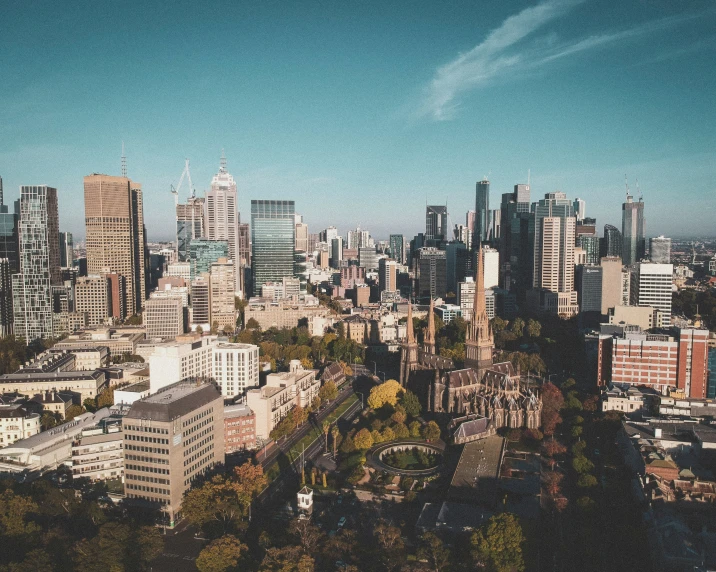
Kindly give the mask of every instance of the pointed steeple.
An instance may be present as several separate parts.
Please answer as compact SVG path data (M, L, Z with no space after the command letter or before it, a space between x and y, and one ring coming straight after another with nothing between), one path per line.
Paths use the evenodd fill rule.
M412 311L412 304L410 298L408 301L408 309L406 335L406 341L401 347L400 383L404 387L407 385L411 372L418 367L418 345L415 340Z
M484 312L486 313L486 307L484 283L483 255L482 244L480 243L477 255L477 262L475 276L475 292L473 306L472 317L473 321Z
M430 302L430 306L428 314L428 327L425 329L424 334L423 351L430 354L435 354L435 331L434 308L434 302L431 296Z
M466 332L466 354L465 365L477 371L482 375L486 369L490 367L493 362L494 340L486 309L483 263L483 251L480 243L475 275L475 294L473 303L472 318Z
M412 304L410 300L408 301L408 305L407 324L406 322L407 330L407 343L411 344L415 342L412 313Z

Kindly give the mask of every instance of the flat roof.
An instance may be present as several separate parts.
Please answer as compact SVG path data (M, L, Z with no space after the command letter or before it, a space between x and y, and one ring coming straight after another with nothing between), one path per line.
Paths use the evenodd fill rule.
M199 385L188 382L180 382L163 389L157 393L133 403L126 417L132 419L148 419L156 421L167 422L187 414L221 397L221 395L214 385L206 383Z
M468 500L485 504L492 505L497 487L504 439L497 436L492 436L465 444L449 488L449 498Z
M115 392L120 391L134 393L141 393L150 389L150 381L142 381L123 387L115 388Z
M55 380L70 381L92 379L98 379L104 376L104 372L100 370L95 370L91 371L69 371L38 373L26 373L22 371L10 374L5 374L0 377L0 382L12 383L14 382L18 383L28 381L38 381L42 382Z
M235 404L233 405L225 406L224 411L224 418L241 417L253 415L253 412L248 405L242 404Z

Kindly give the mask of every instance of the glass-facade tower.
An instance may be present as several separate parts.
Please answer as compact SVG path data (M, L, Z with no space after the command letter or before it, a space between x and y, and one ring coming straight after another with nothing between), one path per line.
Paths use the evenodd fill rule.
M229 258L230 248L228 241L203 239L196 239L191 241L189 245L190 273L191 280L193 280L202 274L210 272L212 264L217 262L221 258Z
M489 200L490 182L486 179L476 183L476 202L475 211L476 213L473 243L476 245L487 240L490 220L489 209Z
M281 282L284 277L292 277L294 272L295 227L295 201L275 200L251 200L251 224L252 264L254 284L254 292L260 292L261 286L268 282Z
M622 207L622 260L624 265L628 266L642 260L645 255L645 230L644 207L643 201L633 202L632 196L627 195L626 201Z

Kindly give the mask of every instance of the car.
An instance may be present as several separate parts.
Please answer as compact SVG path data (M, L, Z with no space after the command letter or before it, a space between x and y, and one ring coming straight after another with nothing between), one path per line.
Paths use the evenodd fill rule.
M594 454L595 458L596 456L600 456L600 450L598 449L594 449Z
M338 528L342 528L346 523L346 517L344 516L339 519L338 524L337 523Z

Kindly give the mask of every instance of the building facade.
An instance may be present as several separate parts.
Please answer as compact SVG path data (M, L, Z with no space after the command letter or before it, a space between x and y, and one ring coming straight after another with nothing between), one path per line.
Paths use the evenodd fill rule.
M252 266L254 281L254 292L259 292L263 284L267 282L280 282L284 276L293 276L294 270L295 231L295 206L294 201L271 200L251 200L251 222Z
M215 342L212 346L211 368L213 380L218 386L224 398L231 398L245 393L247 389L259 386L259 347L251 344L220 342Z
M622 258L624 266L629 266L642 260L645 255L645 229L644 204L641 198L638 202L634 202L632 196L627 194L626 201L622 206Z
M169 297L165 298L157 297L153 297L146 301L143 319L148 339L155 338L168 339L173 338L184 333L184 310L181 298L175 297Z

